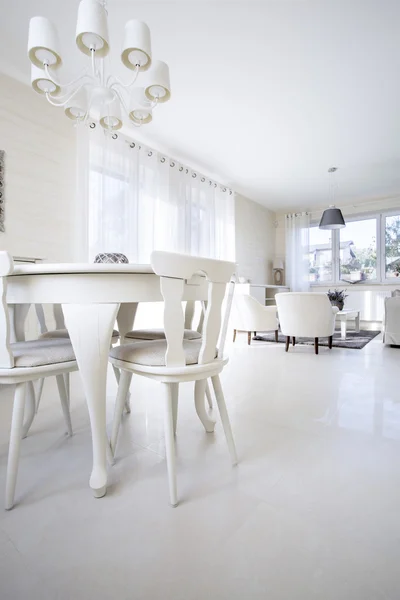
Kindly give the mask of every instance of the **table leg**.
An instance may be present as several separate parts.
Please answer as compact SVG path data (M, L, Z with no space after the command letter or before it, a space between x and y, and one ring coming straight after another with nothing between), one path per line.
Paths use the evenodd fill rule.
M355 320L355 330L358 334L360 330L360 312L358 312L356 317Z
M106 430L106 384L109 348L110 348L112 332L119 307L119 304L62 304L66 324L74 350L80 373L89 413L92 437L93 459L93 467L90 479L90 485L96 498L106 495L107 478L106 463L106 447L107 443Z
M346 317L342 317L341 320L341 338L342 340L346 340L347 326L347 321Z

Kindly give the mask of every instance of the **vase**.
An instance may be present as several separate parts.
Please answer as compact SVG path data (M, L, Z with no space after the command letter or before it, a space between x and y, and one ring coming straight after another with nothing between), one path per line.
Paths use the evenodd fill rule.
M344 301L339 301L331 300L331 302L332 306L336 306L338 307L340 311L342 311L344 307Z

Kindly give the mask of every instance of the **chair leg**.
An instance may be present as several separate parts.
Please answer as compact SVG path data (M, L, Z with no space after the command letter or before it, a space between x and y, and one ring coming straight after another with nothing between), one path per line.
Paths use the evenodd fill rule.
M34 419L35 415L36 404L35 395L34 385L32 381L27 382L26 403L26 420L23 426L22 437L23 439L27 437L29 431Z
M254 331L254 337L256 337L257 333L258 332Z
M174 438L174 418L173 413L174 395L173 384L163 383L165 397L164 412L165 445L166 449L166 456L168 476L170 502L173 507L178 506L176 471L175 443ZM204 393L203 395L203 406L204 404Z
M251 343L251 333L249 330L248 335L248 345L252 344Z
M26 383L20 383L16 385L14 400L10 439L7 469L6 482L5 509L9 510L13 507L18 469L19 461L20 443L22 438L23 428L23 423L25 403L26 387Z
M296 339L294 335L292 338L292 343L293 347L294 347L296 343Z
M66 373L63 375L65 387L68 401L68 407L70 410L70 373Z
M275 340L277 344L279 341L279 333L278 329L276 330L275 331Z
M288 336L286 336L285 349L286 352L288 352L290 341L290 337Z
M333 340L333 336L329 336L328 341L328 348L331 349L332 349Z
M238 330L234 329L233 337L233 341L234 343L236 339L236 335L237 331Z
M172 401L173 421L173 430L175 436L176 434L177 427L178 409L179 387L179 383L172 383L170 384L171 388Z
M226 406L222 388L219 377L220 376L216 375L212 377L212 381L219 411L227 443L229 449L232 462L233 465L236 465L238 461L237 456L234 440L231 428L229 417Z
M206 382L206 389L205 391L208 404L209 408L212 409L213 407L213 402L209 384L208 379Z
M60 396L61 403L61 407L63 412L65 423L67 427L67 433L71 438L72 432L71 414L69 411L69 404L68 400L67 391L65 385L64 375L57 375L56 379L57 381L58 392Z
M207 380L205 379L195 381L195 387L194 391L195 397L195 408L198 416L204 427L207 432L213 432L215 427L215 421L209 418L205 408L205 402L204 402Z
M67 432L69 436L73 435L70 413L68 398L66 389L65 384L64 375L63 374L56 376L57 385L61 402L62 409L67 428Z
M319 352L319 343L318 343L319 341L317 336L314 340L315 355L316 354L320 353Z
M132 377L132 373L130 371L122 370L120 374L120 379L115 406L111 437L111 448L113 455L115 455L122 415L126 399L127 393L129 389Z
M130 395L129 388L128 390L125 403L125 409L127 414L130 414L131 410L130 405ZM120 378L120 370L114 365L112 365L116 381L119 386Z
M35 414L39 413L38 412L39 407L43 389L44 382L44 378L38 379L36 391L35 397L36 396L35 410Z

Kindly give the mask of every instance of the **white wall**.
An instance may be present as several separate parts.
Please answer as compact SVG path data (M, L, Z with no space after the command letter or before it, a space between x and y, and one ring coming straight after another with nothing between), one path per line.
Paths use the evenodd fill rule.
M240 195L236 195L235 208L235 229L236 261L238 265L238 275L247 278L253 283L272 283L272 262L275 255L275 213L260 205Z
M75 188L75 131L71 123L64 115L63 111L49 105L45 99L37 94L29 87L4 75L0 75L0 148L6 152L5 163L5 233L0 233L0 249L7 250L14 255L44 258L51 262L73 260L73 219Z

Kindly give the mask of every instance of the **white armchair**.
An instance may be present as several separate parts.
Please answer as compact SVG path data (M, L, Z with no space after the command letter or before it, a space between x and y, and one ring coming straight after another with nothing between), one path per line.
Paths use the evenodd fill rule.
M290 292L288 293L280 293L275 296L278 309L278 316L282 334L286 336L286 351L288 351L291 337L294 346L296 341L296 337L301 337L314 338L315 352L318 355L318 340L322 337L329 337L328 347L332 349L332 340L335 328L335 316L339 309L332 306L326 293L305 293Z
M275 339L278 343L278 327L277 310L275 306L270 306L266 307L259 303L256 299L249 295L236 294L235 297L233 322L234 330L233 341L235 341L237 331L243 331L248 333L248 343L250 346L251 340L251 334L253 331L255 336L257 332L275 331Z
M383 333L383 342L388 345L400 345L400 290L396 290L392 292L392 297L385 298L384 322Z

